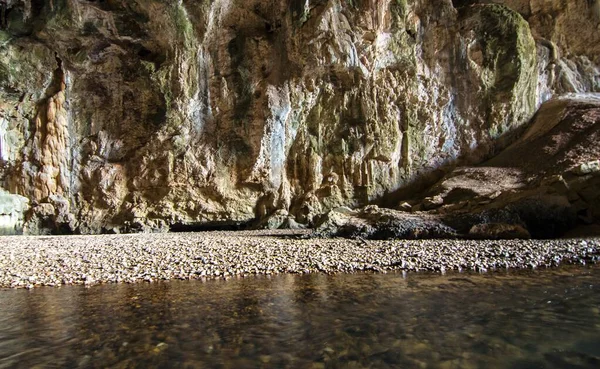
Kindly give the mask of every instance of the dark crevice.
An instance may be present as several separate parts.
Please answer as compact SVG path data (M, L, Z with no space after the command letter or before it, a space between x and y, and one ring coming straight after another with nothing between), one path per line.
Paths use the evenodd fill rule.
M155 70L158 70L167 59L166 55L159 53L154 52L144 47L145 46L137 45L137 56L143 61L150 62L154 64Z
M63 74L62 69L63 62L62 61L58 55L58 53L55 53L55 58L58 67L57 72L60 72L61 76Z
M32 0L30 1L31 7L31 18L35 18L43 14L44 14L45 2L45 0Z
M245 230L249 228L249 222L242 222L222 221L220 222L192 223L176 223L171 225L169 230L176 233L181 232L197 232L220 231L234 231Z
M62 59L58 55L58 53L55 53L55 59L58 67L54 70L51 84L48 87L45 93L46 99L57 94L62 88L62 84L65 80L64 78L63 63Z
M6 20L7 5L5 1L0 1L0 29L4 30L5 29L7 28L7 18Z
M452 0L453 7L457 9L463 8L477 3L479 1L475 0Z

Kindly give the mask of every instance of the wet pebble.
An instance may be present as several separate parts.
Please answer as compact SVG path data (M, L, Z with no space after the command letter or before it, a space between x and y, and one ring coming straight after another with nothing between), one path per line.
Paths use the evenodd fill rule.
M600 239L572 240L521 240L517 241L455 240L396 240L376 241L364 240L291 238L293 231L245 231L241 232L222 232L51 237L0 237L0 288L28 288L74 284L90 285L103 283L134 282L180 279L230 278L234 276L267 275L282 273L337 273L341 272L432 271L444 273L451 271L471 271L486 272L501 268L542 268L567 263L593 263L600 259Z

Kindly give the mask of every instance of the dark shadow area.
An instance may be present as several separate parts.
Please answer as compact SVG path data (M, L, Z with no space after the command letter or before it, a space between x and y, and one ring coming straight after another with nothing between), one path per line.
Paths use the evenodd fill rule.
M529 122L506 132L494 140L495 145L490 153L479 160L473 162L473 155L477 154L478 148L473 149L437 168L430 168L418 173L413 179L394 191L389 192L379 198L370 201L369 204L377 205L383 207L396 208L401 202L426 197L428 191L458 167L465 166L470 166L474 167L483 166L487 166L487 162L491 160L502 153L525 132L536 118L535 114Z
M458 9L475 4L479 2L478 0L452 0L453 7L457 9Z
M169 231L174 233L183 232L198 232L221 231L240 231L249 229L251 223L247 222L237 222L224 221L220 222L192 223L177 223L170 225Z

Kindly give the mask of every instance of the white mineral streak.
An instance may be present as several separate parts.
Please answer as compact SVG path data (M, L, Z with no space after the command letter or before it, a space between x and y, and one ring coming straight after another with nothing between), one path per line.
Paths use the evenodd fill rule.
M10 148L7 143L7 134L8 122L5 118L0 118L0 160L4 161L8 161L10 156Z

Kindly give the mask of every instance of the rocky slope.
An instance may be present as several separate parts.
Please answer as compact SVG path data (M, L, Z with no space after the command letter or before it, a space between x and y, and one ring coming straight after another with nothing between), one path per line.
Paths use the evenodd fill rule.
M71 232L82 233L187 229L202 225L239 224L277 216L287 223L313 225L317 216L339 206L357 207L376 202L391 206L406 188L431 184L440 178L440 169L482 162L511 144L522 132L541 103L559 94L600 92L600 3L596 0L551 1L545 0L464 1L436 0L97 0L0 0L0 154L3 191L0 195L1 221L6 232Z
M578 225L592 225L600 219L600 112L600 96L574 95L550 100L542 105L527 131L513 144L492 159L477 166L461 167L452 170L422 195L401 204L396 211L370 206L356 211L346 208L334 208L318 221L318 234L370 238L454 238L458 237L477 238L552 238L561 236Z

